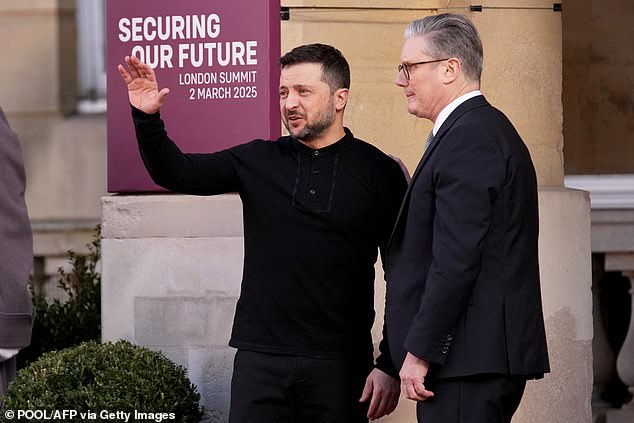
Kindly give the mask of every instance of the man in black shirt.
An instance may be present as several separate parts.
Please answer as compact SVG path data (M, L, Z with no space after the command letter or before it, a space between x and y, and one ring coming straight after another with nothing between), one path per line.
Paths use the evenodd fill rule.
M158 111L170 90L159 89L154 71L135 57L125 57L128 69L118 66L127 87L141 156L154 182L170 190L202 196L238 191L243 203L245 247L243 278L230 344L237 348L232 383L230 423L286 422L366 422L390 413L396 407L400 391L398 378L384 337L379 347L381 353L374 365L371 329L374 319L374 266L379 248L383 253L407 183L398 163L371 145L357 139L342 124L349 93L349 66L342 54L331 46L316 44L297 47L281 59L280 96L281 117L290 134L275 141L257 140L212 154L184 154L168 137Z

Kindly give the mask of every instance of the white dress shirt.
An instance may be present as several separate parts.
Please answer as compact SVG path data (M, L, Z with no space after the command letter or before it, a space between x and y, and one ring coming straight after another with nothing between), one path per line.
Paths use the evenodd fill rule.
M480 90L476 90L467 93L455 99L442 109L437 118L434 124L433 131L432 129L434 137L444 122L453 111L460 105L466 101L474 97L482 94Z

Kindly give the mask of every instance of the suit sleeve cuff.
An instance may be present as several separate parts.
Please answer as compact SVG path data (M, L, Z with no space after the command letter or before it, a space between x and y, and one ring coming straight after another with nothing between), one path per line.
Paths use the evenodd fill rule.
M453 339L452 334L443 334L435 336L431 343L419 340L410 333L403 344L406 350L417 357L418 357L427 361L431 364L444 365L448 356Z

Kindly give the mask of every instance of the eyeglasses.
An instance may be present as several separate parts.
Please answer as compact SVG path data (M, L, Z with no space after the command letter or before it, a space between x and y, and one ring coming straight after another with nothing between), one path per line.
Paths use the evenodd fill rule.
M410 63L402 63L398 65L398 72L403 72L406 79L408 82L410 79L410 67L414 66L415 65L420 65L430 63L432 63L444 61L449 59L447 58L443 59L440 59Z

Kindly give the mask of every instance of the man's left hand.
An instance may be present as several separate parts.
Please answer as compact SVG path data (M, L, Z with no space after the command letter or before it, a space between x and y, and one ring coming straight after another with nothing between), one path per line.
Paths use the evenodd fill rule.
M397 407L400 394L400 382L377 368L375 368L369 375L366 380L365 386L361 397L359 401L364 402L371 398L367 416L369 420L374 420L389 414Z
M405 359L399 374L401 381L403 392L406 398L416 401L424 401L434 396L433 392L428 390L425 386L425 378L429 369L429 363L425 360L419 358L408 352Z

